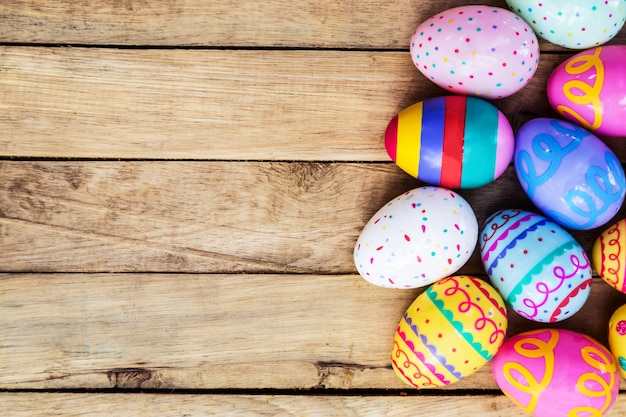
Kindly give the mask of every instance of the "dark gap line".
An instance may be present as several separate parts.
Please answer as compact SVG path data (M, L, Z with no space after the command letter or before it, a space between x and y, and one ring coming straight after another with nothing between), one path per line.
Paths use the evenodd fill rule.
M74 48L97 49L140 50L195 50L218 51L300 51L308 52L325 51L347 52L404 53L409 53L409 47L399 48L390 48L346 47L318 46L260 46L238 45L154 45L135 44L133 45L127 44L93 44L71 43L48 43L26 42L1 42L0 46L9 47L28 47L51 48ZM566 50L546 50L540 52L544 54L567 55L572 55L572 51Z
M0 162L4 161L27 162L56 162L60 163L69 162L197 162L201 163L208 162L224 162L247 163L340 163L371 164L390 164L394 161L370 160L301 160L279 159L209 159L187 158L122 158L92 157L88 158L84 157L24 157L0 156Z
M187 271L131 271L39 271L35 270L29 271L24 270L18 271L4 271L0 270L0 274L5 275L51 275L151 275L200 275L213 276L236 275L260 276L264 275L305 276L309 276L313 275L320 276L335 276L358 275L357 271L314 272L296 272L274 271L270 270L264 271L243 272L239 271L235 272L219 272L211 271L207 272Z
M241 395L304 396L371 397L393 397L397 396L418 397L449 397L495 395L504 396L500 390L490 389L428 390L406 389L330 389L322 388L300 389L274 389L270 388L262 389L152 389L132 388L126 389L118 388L90 389L86 388L82 389L72 388L74 389L0 389L0 393L17 394L17 393L78 394L156 394L179 395Z
M51 48L75 48L98 49L140 50L195 50L218 51L306 51L326 51L349 52L409 52L409 48L386 48L346 47L282 46L254 46L222 45L218 46L212 45L152 45L102 44L61 43L56 43L2 42L0 46L9 47L28 47Z

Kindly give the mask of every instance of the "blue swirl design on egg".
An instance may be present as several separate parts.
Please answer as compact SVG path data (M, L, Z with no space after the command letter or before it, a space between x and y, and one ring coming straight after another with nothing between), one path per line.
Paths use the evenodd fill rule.
M593 200L593 196L583 190L577 189L570 190L565 196L564 200L567 204L568 208L574 213L589 220L584 223L576 223L569 217L556 211L547 211L546 214L565 226L580 229L585 229L590 228L597 222L599 217L605 214L609 208L613 205L615 213L619 210L620 206L614 204L618 202L623 198L623 194L622 190L626 187L626 182L620 162L612 152L605 152L605 159L609 168L609 173L596 165L589 168L585 175L586 180L592 193L602 201L602 207L596 208ZM613 176L615 185L612 186L611 175Z
M520 129L518 147L514 159L517 176L524 191L543 213L562 226L579 230L587 230L604 224L617 213L624 198L626 185L624 171L618 158L601 140L585 129L572 123L554 119L537 119L526 124Z
M621 356L618 359L620 367L622 370L626 371L626 358L625 358Z
M516 163L519 168L518 176L522 185L526 185L526 191L529 197L532 199L537 188L550 180L559 169L564 158L580 145L580 140L573 140L562 148L557 139L551 135L546 133L535 135L532 142L532 149L535 157L549 164L543 173L537 175L537 170L532 156L528 151L523 150L518 153ZM556 130L566 135L581 138L591 134L580 128L576 127L572 132L556 120L554 120L549 123Z

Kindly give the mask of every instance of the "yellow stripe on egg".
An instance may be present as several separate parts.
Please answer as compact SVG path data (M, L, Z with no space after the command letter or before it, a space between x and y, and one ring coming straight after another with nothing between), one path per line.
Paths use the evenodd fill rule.
M396 164L406 172L414 177L418 176L419 157L421 149L422 121L423 109L423 102L419 102L398 113L397 143Z

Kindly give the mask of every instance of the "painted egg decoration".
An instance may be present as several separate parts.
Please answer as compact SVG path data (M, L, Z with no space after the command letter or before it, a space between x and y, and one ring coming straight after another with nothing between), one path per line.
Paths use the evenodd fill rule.
M626 378L626 305L621 305L612 315L609 321L608 330L608 337L609 347L614 357L617 359L619 372L622 377Z
M592 250L592 263L594 268L601 278L612 287L623 293L626 293L626 219L621 219L602 232L595 240Z
M598 47L581 52L564 61L553 71L548 81L547 94L550 104L562 117L578 124L595 133L610 136L626 136L626 45L611 45Z
M513 161L518 178L525 192L536 206L547 216L564 227L579 230L587 230L601 226L610 221L622 206L626 190L624 171L618 158L599 138L576 124L562 120L547 118L537 118L525 123L517 132Z
M470 276L452 276L439 281L420 294L405 312L399 323L394 337L391 357L393 369L398 377L408 385L418 388L436 388L454 383L474 373L484 365L493 357L504 340L508 326L507 312L501 297L493 287L478 278Z
M538 35L550 42L571 49L584 49L604 44L615 36L620 30L624 24L626 16L626 3L622 0L551 0L547 1L527 0L506 0L509 7L531 25Z
M523 210L507 209L492 214L485 222L480 233L480 252L482 263L493 286L497 288L507 304L520 315L535 322L557 322L570 317L581 309L588 298L592 281L592 272L589 260L582 246L567 232L557 224L538 214Z
M410 49L411 58L419 71L437 85L456 94L500 98L509 96L523 88L532 78L538 66L540 52L536 35L527 23L517 15L506 9L481 5L472 5L453 8L432 16L417 27L411 38Z
M518 334L507 339L492 360L492 371L495 381L504 394L511 399L526 412L539 417L602 416L612 407L618 395L620 380L616 362L609 350L595 339L574 331L554 328L532 330Z
M478 225L476 217L469 203L456 192L440 187L425 186L411 190L397 197L378 210L364 227L355 245L354 252L354 261L360 275L369 282L382 287L397 288L415 288L428 285L459 270L469 259L475 248L478 235Z
M385 134L385 147L390 158L402 169L410 175L427 183L448 188L477 188L488 184L500 176L511 162L514 146L514 134L509 122L503 113L490 103L479 98L463 96L446 96L428 99L417 103L401 111L389 122Z

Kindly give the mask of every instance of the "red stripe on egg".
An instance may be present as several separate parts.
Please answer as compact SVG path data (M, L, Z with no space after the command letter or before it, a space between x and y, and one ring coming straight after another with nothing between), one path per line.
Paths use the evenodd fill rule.
M396 115L389 123L385 132L385 146L388 154L394 163L396 162L397 150L398 124L398 115Z
M442 156L441 175L441 185L445 187L456 188L460 188L463 156L463 150L465 123L466 96L446 96L445 112L444 139Z

